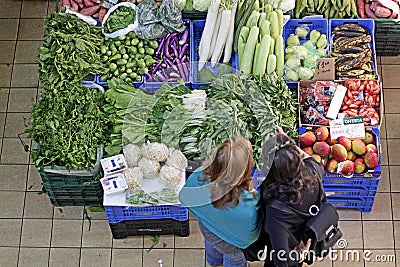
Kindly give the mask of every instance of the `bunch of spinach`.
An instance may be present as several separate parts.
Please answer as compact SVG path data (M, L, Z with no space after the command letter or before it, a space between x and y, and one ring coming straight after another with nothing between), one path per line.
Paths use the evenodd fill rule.
M105 69L101 61L100 47L104 42L100 27L91 26L73 15L65 13L52 13L50 16L44 17L45 27L45 34L43 43L39 50L39 55L38 59L39 65L39 77L45 88L62 87L70 83L80 83L83 78L89 74L103 73Z
M269 75L265 75L261 77L254 77L257 84L267 100L271 103L272 111L276 119L276 124L282 127L285 133L286 133L293 138L297 138L298 134L298 129L297 125L299 105L296 93L291 91L286 84L283 78L276 75L276 73Z
M102 108L104 104L104 94L96 89L84 87L80 85L70 83L64 85L64 88L52 89L44 89L44 93L41 100L33 106L31 113L30 128L25 131L31 139L40 145L32 150L32 155L35 165L39 167L50 166L64 166L68 169L88 169L93 168L96 162L97 154L97 148L105 142L105 137L108 133L108 120Z

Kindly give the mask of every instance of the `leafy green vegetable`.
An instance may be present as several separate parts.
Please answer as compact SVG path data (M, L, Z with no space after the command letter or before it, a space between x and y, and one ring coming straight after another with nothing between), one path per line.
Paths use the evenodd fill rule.
M126 28L129 24L134 24L136 16L136 10L130 7L126 6L120 6L110 14L108 18L105 22L103 26L105 30L106 33L112 33L118 30Z

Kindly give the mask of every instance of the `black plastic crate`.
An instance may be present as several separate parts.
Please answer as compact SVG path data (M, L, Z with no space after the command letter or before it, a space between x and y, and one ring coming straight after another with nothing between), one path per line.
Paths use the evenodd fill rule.
M59 207L72 206L101 206L103 202L101 198L86 198L70 197L60 198L62 197L57 197L53 198L49 196L50 201L52 205Z
M114 239L120 239L125 238L129 236L148 235L161 235L174 234L178 236L185 237L189 236L190 232L189 219L182 221L178 221L171 219L161 219L157 220L132 220L124 221L114 224L109 224Z

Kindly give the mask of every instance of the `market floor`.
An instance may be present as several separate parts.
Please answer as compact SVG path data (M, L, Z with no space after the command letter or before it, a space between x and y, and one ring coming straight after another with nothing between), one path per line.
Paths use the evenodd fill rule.
M41 189L41 179L31 160L30 154L25 152L17 135L24 131L24 120L29 117L32 104L38 97L41 86L38 80L38 65L35 60L43 35L43 17L54 10L55 1L38 1L0 0L0 7L0 183L0 266L92 266L197 267L206 266L203 240L195 220L190 221L191 235L186 238L174 236L162 236L157 246L149 251L152 244L148 236L142 237L134 237L113 241L105 213L87 213L91 219L91 226L85 215L83 207L53 207L47 196L38 194ZM337 259L321 262L313 266L331 266L400 267L400 135L400 57L384 57L378 58L381 77L384 89L385 113L381 129L382 173L379 189L372 212L362 213L356 210L340 210L341 219L340 224L347 243L346 249L337 251ZM372 261L362 260L346 260L354 251L365 252ZM157 263L161 258L163 265ZM397 264L393 259L397 255ZM22 139L29 144L30 140Z

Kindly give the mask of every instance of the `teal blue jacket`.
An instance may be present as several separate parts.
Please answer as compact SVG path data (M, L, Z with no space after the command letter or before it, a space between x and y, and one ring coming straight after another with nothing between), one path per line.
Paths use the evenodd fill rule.
M237 206L230 208L229 204L224 208L214 208L211 203L210 198L210 191L206 185L211 182L204 180L201 168L199 168L188 178L185 185L180 192L179 197L180 202L189 209L190 212L209 230L226 242L240 248L246 248L258 239L262 225L262 217L258 210L259 195L255 196L247 190L241 191L241 198Z

